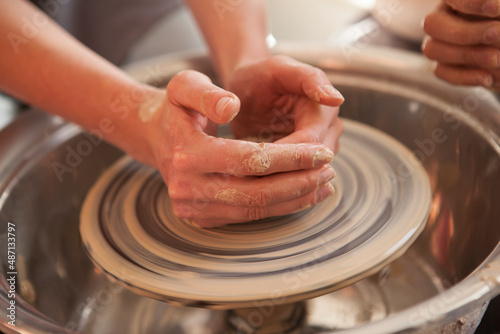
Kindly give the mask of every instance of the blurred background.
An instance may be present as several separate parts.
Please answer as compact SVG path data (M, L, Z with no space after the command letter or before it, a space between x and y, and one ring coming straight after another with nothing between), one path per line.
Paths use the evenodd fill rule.
M391 0L268 0L268 14L269 36L268 41L271 46L293 43L299 43L306 48L312 45L319 45L323 47L340 47L359 43L400 47L415 50L419 50L420 41L423 36L420 23L426 12L434 7L437 0L403 1L394 9ZM128 63L158 55L190 49L204 48L203 40L188 9L181 4L153 25L146 34L133 43L123 62ZM399 17L406 21L404 25Z

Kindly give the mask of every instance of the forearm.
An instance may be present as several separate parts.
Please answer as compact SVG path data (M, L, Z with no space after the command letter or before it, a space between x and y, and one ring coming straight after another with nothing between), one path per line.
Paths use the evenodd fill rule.
M146 163L152 162L148 139L145 135L148 131L148 122L141 118L141 109L147 108L157 99L162 100L163 91L135 82L120 70L82 45L59 27L35 7L25 1L13 0L0 0L2 11L0 15L0 35L7 37L0 39L0 89L43 110L59 115L84 127L89 130L96 130L104 126L107 130L104 138L120 147Z
M209 47L213 62L222 81L225 82L236 67L268 57L269 53L266 43L267 27L266 21L265 4L264 0L218 0L214 1L198 0L186 0L190 7L204 35Z

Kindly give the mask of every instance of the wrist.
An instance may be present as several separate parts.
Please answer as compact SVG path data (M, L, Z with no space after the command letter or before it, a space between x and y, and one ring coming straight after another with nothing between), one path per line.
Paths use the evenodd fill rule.
M241 68L260 61L267 59L271 56L267 46L262 47L258 48L249 48L252 50L247 52L242 51L238 54L229 55L226 60L218 61L219 65L218 67L218 74L224 88L228 88L230 82L233 75L237 70Z
M141 162L152 166L156 166L155 148L154 144L159 137L159 131L160 125L157 119L161 112L163 102L165 95L164 90L136 82L129 82L128 84L115 91L111 98L110 109L107 115L113 125L113 130L108 133L105 139L119 147L137 160Z
M139 139L142 143L137 154L139 160L144 163L158 168L157 158L159 147L158 148L160 142L161 144L163 135L162 128L164 112L163 112L165 97L165 90L147 86L144 89L145 93L138 106L137 111L137 128L141 131Z

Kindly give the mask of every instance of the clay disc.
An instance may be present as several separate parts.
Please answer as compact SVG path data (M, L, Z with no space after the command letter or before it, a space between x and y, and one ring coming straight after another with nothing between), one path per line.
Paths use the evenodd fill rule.
M213 229L202 229L175 216L172 211L167 190L158 172L126 156L119 160L104 173L89 192L82 208L80 229L84 245L93 262L101 269L140 294L177 304L227 309L259 306L258 302L271 299L275 304L307 299L341 288L374 273L403 253L416 238L425 225L431 202L431 192L427 174L419 162L407 148L389 136L375 129L354 121L344 120L345 129L341 141L341 150L332 163L337 173L334 183L335 194L315 207L295 214Z

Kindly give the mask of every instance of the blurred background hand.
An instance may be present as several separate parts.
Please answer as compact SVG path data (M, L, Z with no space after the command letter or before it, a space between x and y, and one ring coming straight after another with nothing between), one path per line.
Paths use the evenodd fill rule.
M479 0L444 0L443 4L425 18L424 29L429 36L424 40L422 49L424 54L429 58L438 61L434 72L437 76L453 84L466 85L479 85L500 90L500 3L497 1Z

